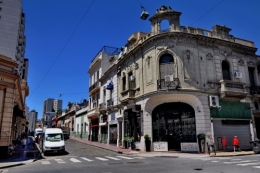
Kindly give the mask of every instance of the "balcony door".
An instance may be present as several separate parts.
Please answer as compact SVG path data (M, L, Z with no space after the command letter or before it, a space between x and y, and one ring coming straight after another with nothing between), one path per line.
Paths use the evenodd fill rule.
M175 71L174 66L174 60L172 55L168 54L165 54L161 56L160 61L160 79L162 80L166 78L172 78L168 80L170 80L174 78Z
M248 69L249 75L250 84L252 87L255 86L254 72L254 68L249 67Z

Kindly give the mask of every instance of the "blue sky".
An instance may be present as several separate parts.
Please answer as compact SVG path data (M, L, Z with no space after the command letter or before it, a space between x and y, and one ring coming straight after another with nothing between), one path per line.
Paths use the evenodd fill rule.
M25 57L29 59L29 65L28 84L30 88L30 93L26 100L29 110L35 109L38 113L38 117L41 118L44 99L51 98L63 100L63 109L65 109L68 102L79 102L83 99L88 99L89 80L89 76L87 72L91 61L104 45L115 47L120 47L125 45L126 41L131 34L138 31L151 32L151 26L149 20L144 21L139 18L142 11L140 4L149 12L151 17L161 5L171 6L173 10L181 12L181 26L191 26L211 30L214 24L223 25L232 29L231 34L236 37L253 41L256 47L260 47L260 0L254 0L180 0L98 0L23 0L23 10L26 16L26 25L25 29L26 39L26 52ZM259 49L256 54L260 55Z

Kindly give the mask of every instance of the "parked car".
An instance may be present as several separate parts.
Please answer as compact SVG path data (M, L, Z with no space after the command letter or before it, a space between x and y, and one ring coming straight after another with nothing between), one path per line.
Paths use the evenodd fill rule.
M260 153L260 140L258 139L254 141L251 141L250 144L252 145L254 153L256 154Z
M43 135L43 132L39 132L36 134L35 141L36 143L40 143L38 142L42 139Z
M66 140L70 138L70 136L68 132L63 132L64 140Z

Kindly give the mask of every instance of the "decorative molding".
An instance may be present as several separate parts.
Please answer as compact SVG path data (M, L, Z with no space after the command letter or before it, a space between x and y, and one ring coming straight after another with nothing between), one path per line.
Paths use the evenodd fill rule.
M256 64L254 62L250 61L248 61L247 64L251 66L254 66Z
M139 68L139 64L138 63L134 63L135 70L137 70Z
M243 66L246 64L244 62L241 58L238 62L238 65Z
M233 54L230 52L224 51L220 53L222 54L221 55L225 57L230 56Z
M175 47L173 44L171 45L167 46L169 45L159 46L158 45L157 50L162 51L163 50L167 50L172 48Z
M211 60L213 60L213 55L211 53L207 53L206 55L206 59Z

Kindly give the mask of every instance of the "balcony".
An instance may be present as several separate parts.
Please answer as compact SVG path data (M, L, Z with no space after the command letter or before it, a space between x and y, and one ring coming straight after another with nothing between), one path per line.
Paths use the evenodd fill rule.
M97 82L96 82L92 85L89 87L89 92L90 94L100 89L100 84L98 80Z
M172 80L168 81L167 81L164 79L157 80L157 85L158 89L167 90L178 90L180 87L180 83L179 78L173 78Z
M122 96L119 101L122 103L127 103L131 100L135 99L135 94L136 90L132 89L127 89L129 90L126 90L122 92L121 91L121 96Z
M101 103L100 105L99 103L99 108L100 112L102 112L106 111L107 107L106 108L106 103Z
M250 89L250 94L256 96L256 97L260 97L260 86L251 86Z
M220 80L220 92L221 98L228 97L233 97L242 99L246 98L247 92L246 88L246 84L245 83L237 82L226 80Z
M93 108L88 111L87 116L87 117L92 119L93 118L97 118L99 115L100 114L99 109L98 107L94 108Z

